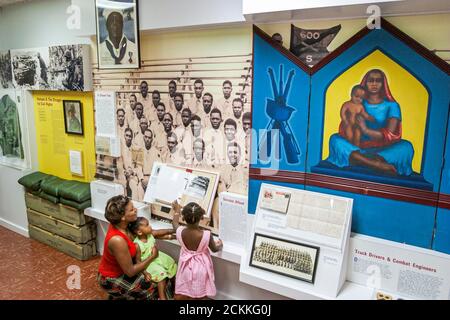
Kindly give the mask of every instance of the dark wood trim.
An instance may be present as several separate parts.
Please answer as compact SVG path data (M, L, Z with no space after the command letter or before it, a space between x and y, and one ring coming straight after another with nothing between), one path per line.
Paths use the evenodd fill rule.
M250 179L269 181L274 181L291 183L298 184L305 184L306 174L303 172L286 171L278 170L267 169L253 168L249 168L249 175Z
M450 210L450 195L440 193L442 194L439 194L438 206L439 208L448 209Z
M378 183L352 179L331 176L311 173L298 172L290 171L250 168L250 179L269 181L286 182L288 183L301 184L335 190L342 191L371 196L432 206L437 206L439 194L435 192ZM450 209L450 195L441 201L444 206L448 205Z
M309 75L311 72L311 68L307 65L291 52L288 49L283 46L281 46L273 40L272 40L271 36L270 36L261 29L255 25L253 25L253 33L255 33L262 38L270 45L275 49L277 50L293 63L303 70L304 71ZM253 47L254 49L254 44Z
M381 28L387 31L412 49L418 54L428 60L448 75L450 75L450 65L445 61L433 53L428 49L405 33L383 18L381 18ZM311 76L317 72L323 67L330 62L373 30L364 27L356 34L346 41L311 68Z

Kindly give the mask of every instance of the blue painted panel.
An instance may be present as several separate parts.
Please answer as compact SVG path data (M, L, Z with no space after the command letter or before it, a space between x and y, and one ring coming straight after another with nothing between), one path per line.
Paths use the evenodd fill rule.
M436 221L435 235L433 241L433 249L439 251L450 254L450 210L441 208L438 208L437 212ZM441 194L450 195L450 119L448 119L448 124L446 144L445 151L445 160L444 167L442 173L441 187L440 190Z
M435 207L428 206L393 200L374 197L327 189L315 187L307 186L306 190L346 197L354 199L353 205L352 226L352 231L362 234L425 248L431 248L431 242L435 216Z
M445 253L450 254L450 210L446 209L439 208L438 211L436 221L436 228L435 235L433 241L433 249Z
M263 129L277 127L287 128L285 135L280 128L281 137L280 141L279 160L275 158L275 147L273 143L269 159L261 158L257 152L252 152L252 168L266 168L305 172L307 139L308 105L310 82L309 74L293 63L259 36L254 33L254 62L252 126L256 133L258 139L252 138L252 150L266 150L261 147L263 138L258 131ZM284 100L279 92L283 92L289 78L288 72L293 72L290 88ZM280 91L280 66L283 66L282 86ZM269 72L271 68L275 81L271 81ZM278 94L274 95L272 82L275 82L275 87ZM295 138L290 140L290 129ZM289 119L284 122L280 119ZM274 119L279 120L270 122Z

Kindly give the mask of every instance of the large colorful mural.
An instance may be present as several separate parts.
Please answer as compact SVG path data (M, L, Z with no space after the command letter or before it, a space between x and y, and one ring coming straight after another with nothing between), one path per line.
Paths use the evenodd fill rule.
M311 170L318 173L331 173L340 176L430 190L434 187L422 177L422 164L429 99L429 94L423 84L404 68L377 49L334 79L326 90L323 133L322 161Z
M252 103L252 149L250 167L250 173L249 194L253 195L258 194L260 185L268 177L280 176L280 172L289 171L304 172L306 163L307 133L307 128L309 112L308 101L310 92L309 73L308 67L296 59L289 51L275 43L270 37L258 28L254 26L253 45L254 69ZM254 212L257 200L256 196L249 196L249 212ZM304 180L301 176L296 182L299 186L304 184Z
M301 63L277 46L271 46L292 63L296 63L305 74L305 87L291 87L298 94L302 89L309 94L304 110L308 110L300 121L290 122L294 135L299 142L306 165L293 165L287 160L287 155L280 152L279 169L269 175L264 175L258 162L250 168L249 199L259 192L260 182L264 180L272 183L353 198L354 202L352 224L352 231L399 242L448 252L450 240L450 220L448 216L448 208L444 208L448 198L440 195L449 176L443 167L449 112L450 91L449 86L450 66L384 19L380 29L371 30L364 28L312 68L302 68ZM256 112L255 107L261 110L263 102L256 103L259 92L271 92L261 86L262 80L256 78L257 72L267 72L267 67L279 64L278 60L267 61L265 65L255 63L267 55L276 56L271 52L259 50L258 37L270 43L258 30L254 34L255 79L253 89L254 98L252 120L254 130L264 129L268 118L261 112ZM295 105L296 101L290 100L288 105ZM250 211L254 208L250 199Z

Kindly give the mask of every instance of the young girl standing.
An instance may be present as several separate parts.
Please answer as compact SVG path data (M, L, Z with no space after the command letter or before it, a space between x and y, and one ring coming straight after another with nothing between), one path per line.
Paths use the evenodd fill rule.
M182 210L180 205L175 202L171 205L174 212L173 225L176 230L176 237L181 245L175 289L175 300L194 299L204 299L208 296L216 296L215 279L213 265L209 249L214 252L220 251L223 246L221 239L215 241L210 231L206 231L199 228L199 223L205 212L197 203L192 202L184 206ZM186 227L178 225L180 211L187 225Z

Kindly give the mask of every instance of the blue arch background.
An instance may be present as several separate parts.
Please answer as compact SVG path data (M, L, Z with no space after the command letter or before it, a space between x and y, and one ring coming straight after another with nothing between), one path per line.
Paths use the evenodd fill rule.
M326 90L334 79L375 50L380 50L418 79L427 89L430 95L425 136L421 173L426 180L431 183L434 192L444 192L450 195L450 140L446 137L448 125L450 133L449 114L450 88L449 76L439 68L389 32L383 29L371 31L311 76L304 73L301 81L294 87L300 90L290 97L289 104L301 105L306 112L296 114L294 129L297 139L302 149L302 165L292 166L281 161L280 170L308 172L321 161ZM440 209L436 207L322 188L266 180L263 182L354 198L352 222L352 231L367 235L450 253L450 210ZM280 63L296 66L259 36L254 33L254 63L253 106L252 125L257 129L266 127L268 119L264 112L265 98L271 95L272 90L267 75L267 66L273 66L275 70ZM249 180L249 213L254 212L262 180ZM444 149L446 144L446 165L443 169ZM262 164L257 163L252 167L263 168ZM296 76L303 70L297 67ZM303 90L309 82L310 90ZM309 137L307 142L300 137ZM303 161L306 155L306 168Z

